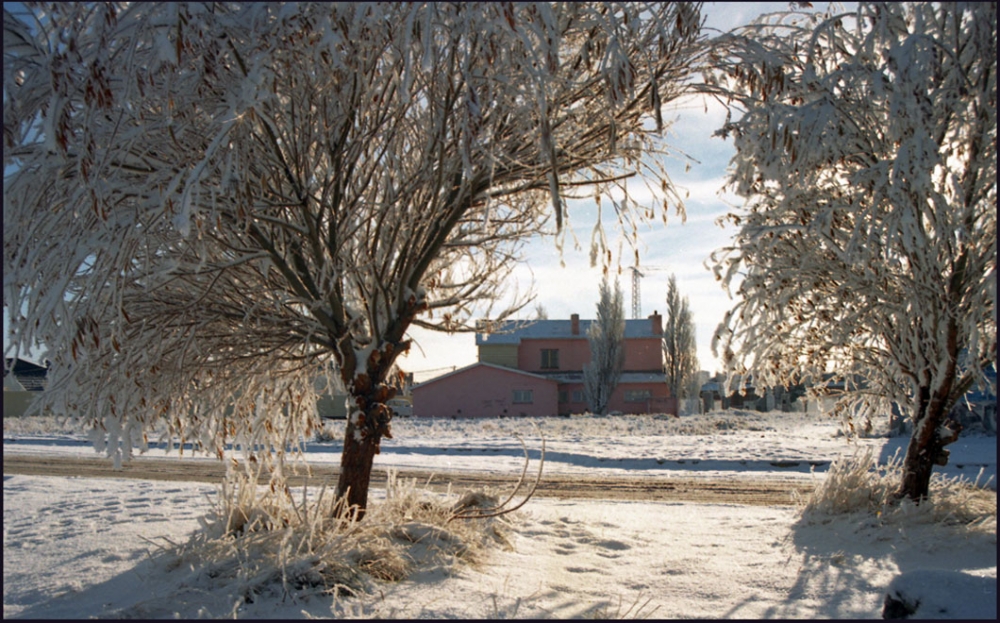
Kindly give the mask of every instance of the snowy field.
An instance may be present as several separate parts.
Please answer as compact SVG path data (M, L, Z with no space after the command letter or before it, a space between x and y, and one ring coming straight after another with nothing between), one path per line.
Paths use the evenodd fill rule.
M994 492L992 518L977 527L930 521L921 513L884 523L868 515L855 514L804 520L799 508L711 504L533 499L512 520L507 547L496 547L476 564L457 560L417 570L402 582L374 582L366 594L353 598L289 593L263 595L234 609L239 618L351 616L401 618L878 618L887 588L900 573L934 570L930 575L914 573L911 585L926 596L942 584L943 571L962 572L964 581L945 598L948 618L996 618L996 521ZM188 483L4 475L4 617L46 618L75 617L189 618L229 616L238 600L232 586L165 554L164 549L195 534L217 495L217 486ZM831 461L870 446L883 464L906 442L905 438L847 438L828 419L800 414L726 412L678 419L650 417L546 419L539 423L547 444L545 473L803 479L821 484ZM518 432L537 457L538 433L526 420L397 420L394 440L385 442L376 465L448 471L519 472L522 461ZM81 437L46 420L4 422L4 453L92 453ZM952 445L951 465L942 472L949 478L979 479L995 491L996 437L968 435ZM310 443L305 450L309 462L338 462L339 443Z

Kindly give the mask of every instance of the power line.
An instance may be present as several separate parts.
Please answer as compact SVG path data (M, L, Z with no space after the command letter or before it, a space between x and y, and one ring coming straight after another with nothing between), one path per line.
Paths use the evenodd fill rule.
M437 372L435 371L448 370L455 371L457 368L457 366L454 365L450 366L446 366L432 369L420 370L411 370L411 373L415 374L420 373Z

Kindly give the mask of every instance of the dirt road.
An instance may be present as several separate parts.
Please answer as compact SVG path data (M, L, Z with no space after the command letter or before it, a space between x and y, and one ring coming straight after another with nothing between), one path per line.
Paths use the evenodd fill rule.
M811 488L807 485L774 480L752 479L712 480L701 478L651 476L629 477L543 475L537 491L538 496L566 499L570 498L738 504L766 506L793 505L796 491L804 495ZM48 456L3 453L3 474L10 474L104 478L120 478L217 483L222 481L226 467L222 461L171 459L140 457L116 472L107 458ZM516 481L516 475L500 475L465 472L432 473L420 470L398 470L399 479L415 479L422 485L429 482L429 489L444 490L450 483L453 491L490 487L508 491ZM317 483L335 481L340 467L332 465L314 465L308 482ZM373 487L385 486L386 470L375 468L372 478ZM301 486L307 479L302 474L288 478L291 486Z

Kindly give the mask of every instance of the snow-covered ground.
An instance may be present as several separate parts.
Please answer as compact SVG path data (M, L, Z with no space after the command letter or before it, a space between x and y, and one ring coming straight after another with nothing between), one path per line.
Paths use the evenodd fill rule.
M871 516L845 515L804 522L799 508L677 503L534 499L516 516L510 550L497 548L480 564L460 563L420 570L401 582L381 582L366 596L355 598L272 596L241 607L239 616L294 618L350 615L407 618L595 617L712 618L878 618L889 583L900 595L916 593L929 597L945 580L956 586L935 618L954 616L996 618L996 528L976 530L915 519L879 526ZM55 478L4 474L4 618L127 616L146 618L225 616L233 606L189 569L167 567L155 553L168 544L185 542L211 507L218 488L200 484L108 479ZM883 463L905 446L905 438L846 439L831 420L800 414L724 413L678 419L648 417L546 419L539 423L547 444L545 473L802 479L822 482L829 462L870 446ZM519 472L523 461L516 431L537 456L539 433L525 420L456 421L399 420L394 426L395 440L385 442L377 465L448 471ZM4 452L92 454L80 437L57 428L5 421ZM996 437L965 436L952 446L951 464L943 473L986 481L995 492ZM308 462L339 462L339 443L309 443Z

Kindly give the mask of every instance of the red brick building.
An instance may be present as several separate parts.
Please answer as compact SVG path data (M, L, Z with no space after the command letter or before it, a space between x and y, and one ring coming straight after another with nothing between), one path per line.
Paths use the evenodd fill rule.
M575 314L568 320L510 321L483 326L484 331L476 334L479 362L413 387L414 416L492 417L510 415L538 416L587 412L588 408L584 398L583 367L591 358L587 330L592 320L582 320ZM626 320L624 347L625 359L622 376L609 401L608 412L677 414L677 401L670 396L664 379L662 345L662 317L655 313L647 319Z

